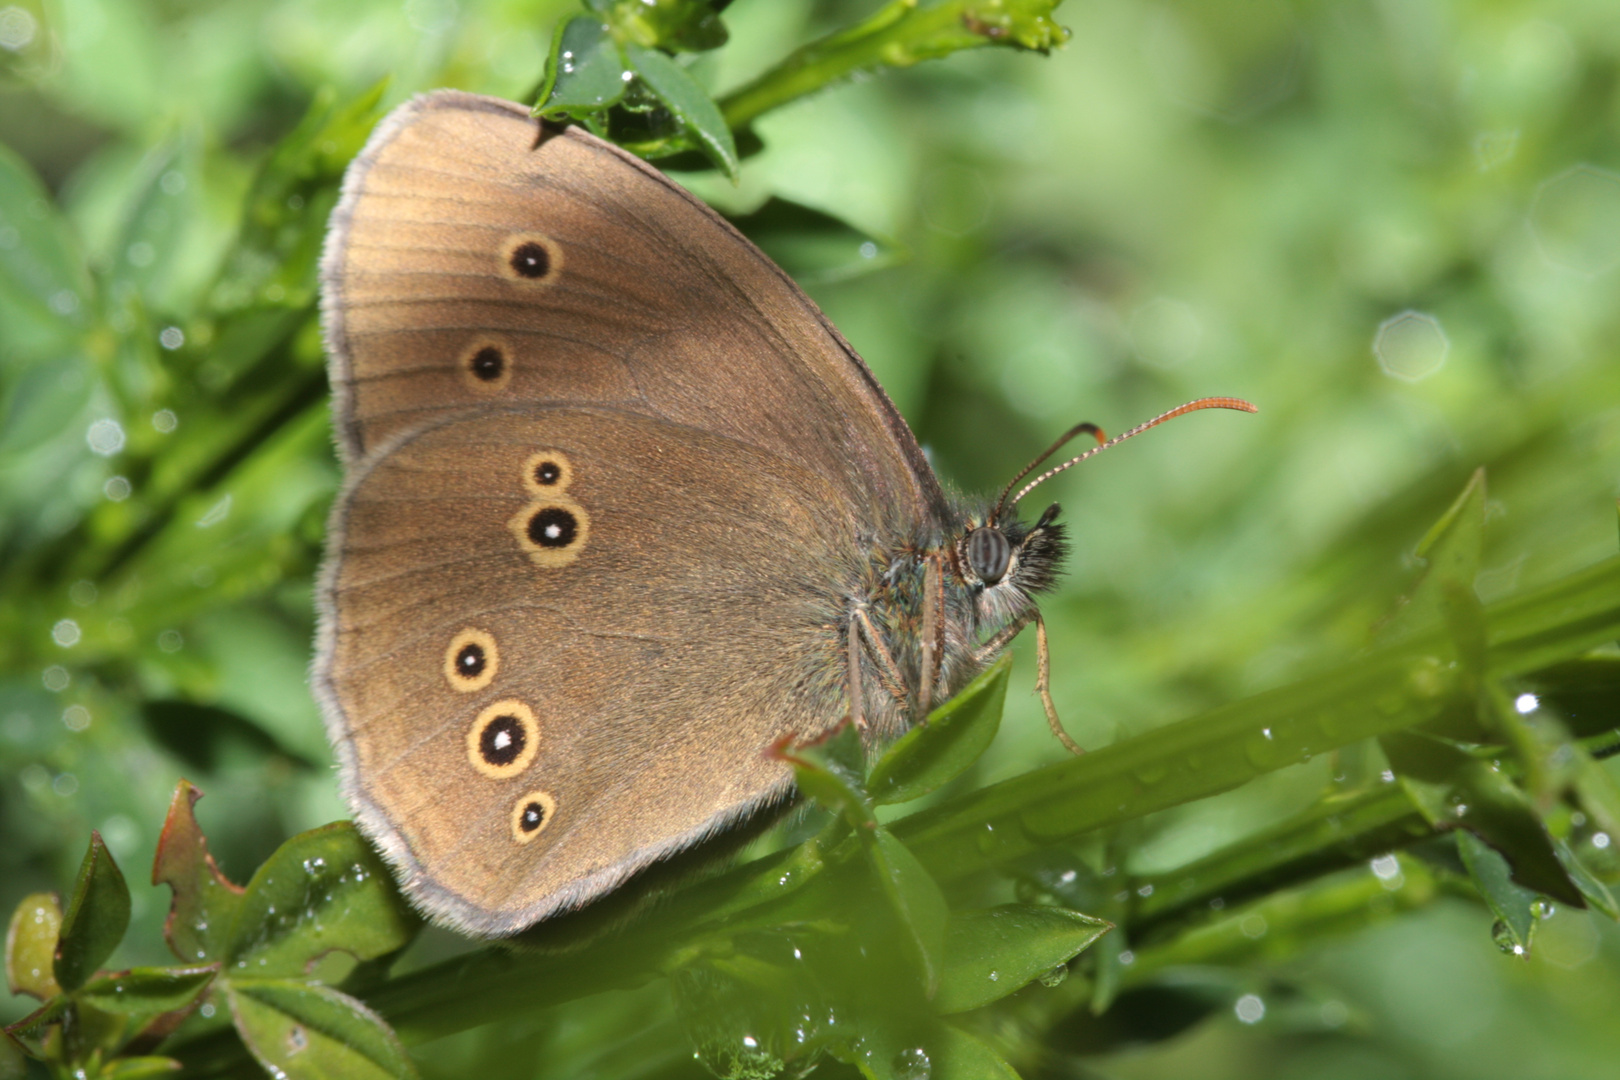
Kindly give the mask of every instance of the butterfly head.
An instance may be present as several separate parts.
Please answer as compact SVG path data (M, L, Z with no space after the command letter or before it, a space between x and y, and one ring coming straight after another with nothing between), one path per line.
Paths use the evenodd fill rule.
M1060 569L1066 549L1062 527L1055 522L1060 508L1053 503L1032 526L1025 526L1014 517L1017 504L1035 487L1078 463L1170 419L1207 408L1224 408L1255 412L1255 406L1236 398L1218 397L1198 399L1161 415L1110 440L1099 427L1086 421L1073 427L1011 479L985 517L970 519L955 548L955 562L963 582L992 597L1006 585L1008 594L1024 596L1050 587ZM1094 438L1097 445L1035 477L1014 493L1019 483L1065 445L1082 434Z
M955 547L955 563L964 582L978 590L997 592L1005 590L1026 594L1040 591L1050 587L1060 569L1066 550L1063 526L1055 521L1061 509L1053 503L1032 526L1016 519L998 519L994 514L981 521L972 521L957 541Z

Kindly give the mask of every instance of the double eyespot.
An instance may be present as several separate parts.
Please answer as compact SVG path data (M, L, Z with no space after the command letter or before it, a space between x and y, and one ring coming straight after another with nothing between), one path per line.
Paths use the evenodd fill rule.
M507 523L520 544L536 565L551 568L567 565L576 559L588 540L590 525L589 514L566 493L573 476L573 470L566 456L557 451L547 450L530 455L523 465L522 482L534 498Z

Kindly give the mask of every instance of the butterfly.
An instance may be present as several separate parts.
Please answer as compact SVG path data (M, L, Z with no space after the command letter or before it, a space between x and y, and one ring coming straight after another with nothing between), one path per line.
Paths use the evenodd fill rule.
M385 119L349 170L329 230L320 278L337 441L348 479L331 515L313 679L357 822L396 869L405 895L433 917L471 934L505 935L602 896L645 867L784 803L793 791L789 766L764 751L786 738L812 739L849 719L875 741L898 735L981 671L1031 623L1040 638L1039 689L1055 731L1044 628L1035 600L1058 576L1067 547L1057 505L1025 522L1016 506L1035 484L1106 445L1094 425L1078 425L1047 453L1086 433L1102 444L1014 490L1045 454L993 500L965 501L947 492L870 370L795 284L728 223L648 164L576 128L540 123L514 103L443 90L409 101ZM1195 408L1253 406L1221 397L1190 403L1119 438Z

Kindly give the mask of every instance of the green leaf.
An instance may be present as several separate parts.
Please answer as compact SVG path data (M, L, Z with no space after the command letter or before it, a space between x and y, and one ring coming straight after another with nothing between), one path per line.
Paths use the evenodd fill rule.
M545 81L538 96L536 114L553 120L607 109L621 100L627 87L625 58L608 26L599 19L584 15L578 15L560 24L554 36Z
M71 991L83 985L109 956L122 939L129 922L131 906L128 886L97 831L92 833L90 844L83 861L65 912L54 964L56 980L64 990Z
M1129 947L1129 893L1125 888L1117 886L1106 891L1095 911L1119 927L1114 933L1104 936L1092 953L1092 985L1087 1006L1093 1015L1101 1015L1111 1007L1120 992L1124 977L1124 956ZM1107 836L1102 856L1102 866L1105 872L1121 873L1134 840L1140 831L1134 823L1126 822L1111 830Z
M6 1026L3 1031L16 1040L34 1057L44 1057L49 1053L53 1042L59 1047L61 1035L60 1027L55 1026L72 1008L72 998L66 995L60 995L51 999L33 1012Z
M195 818L194 805L203 793L182 779L176 788L158 844L152 875L153 884L168 884L173 894L164 932L171 949L182 961L219 960L243 890L226 879L208 852L206 840Z
M1554 838L1553 843L1555 852L1567 875L1580 891L1588 906L1613 919L1620 920L1620 907L1608 886L1589 869L1584 864L1565 841Z
M1528 955L1538 917L1536 913L1539 895L1513 881L1507 860L1490 846L1470 832L1459 830L1457 834L1458 851L1476 888L1497 920L1492 931L1493 939L1502 951L1521 956Z
M631 66L646 87L664 106L704 151L707 156L733 180L737 178L739 166L738 154L731 131L716 104L682 67L661 51L631 44L626 47L626 54Z
M1485 472L1482 468L1475 471L1464 489L1416 547L1415 554L1425 562L1425 570L1402 608L1386 629L1389 633L1406 632L1431 626L1444 620L1447 587L1472 590L1482 559L1486 493Z
M1072 959L1113 927L1109 922L1063 908L1008 903L994 908L951 913L947 927L944 970L934 1005L944 1015L977 1008L1010 994Z
M5 971L8 984L13 993L30 995L40 1000L48 1000L61 992L54 973L54 959L62 922L62 914L58 898L54 893L43 892L28 895L19 903L10 920L6 940Z
M94 301L90 278L67 224L61 219L50 196L27 162L5 145L0 145L0 311L6 314L7 345L16 350L18 343L28 343L30 354L77 339L89 322L90 308ZM0 356L0 364L11 357Z
M905 845L886 828L877 827L863 831L869 856L881 888L906 935L907 946L919 966L926 994L932 997L939 987L944 967L944 948L948 910L942 893L932 877Z
M337 198L337 182L371 133L386 80L341 106L331 88L318 91L296 129L279 141L263 164L246 199L240 234L208 298L216 312L234 316L219 327L210 351L215 356L228 357L232 371L241 371L286 333L288 324L301 320L314 297L317 265L330 212Z
M625 39L647 47L659 47L674 53L711 50L726 43L728 35L716 9L726 4L707 0L587 0L587 7L611 16L615 28Z
M852 724L846 723L817 743L784 743L772 751L794 766L796 783L802 793L842 816L855 828L868 828L874 823L871 804L864 787L864 751L860 736Z
M995 1050L975 1036L949 1024L929 1017L906 1018L885 1017L882 1023L867 1020L858 1036L845 1045L830 1048L833 1056L854 1065L865 1080L916 1080L919 1076L935 1080L1017 1080L1017 1075Z
M0 1029L0 1080L25 1080L28 1070L27 1066L28 1054L24 1047L7 1031Z
M1620 786L1605 768L1582 747L1575 745L1576 768L1572 785L1581 806L1601 830L1612 836L1620 836Z
M416 1077L417 1070L388 1024L358 1000L326 986L286 979L235 978L225 983L235 1025L250 1052L271 1075L292 1080L378 1080Z
M85 376L86 363L82 355L45 359L7 373L4 384L0 386L0 454L17 455L47 440L60 437L67 426L84 408L92 395L92 380ZM0 302L0 319L7 316Z
M398 893L389 870L349 822L338 822L297 835L286 842L259 868L240 899L223 957L226 973L273 977L305 974L310 963L332 950L342 950L366 961L395 952L410 941L420 922Z
M874 802L881 805L909 801L941 787L968 769L989 746L999 729L1011 662L1005 655L960 692L897 740L870 770L866 786Z
M779 197L773 197L751 213L731 216L727 219L800 285L824 284L849 280L873 271L894 266L904 258L904 251L892 242L867 233L834 216Z
M140 1056L114 1059L106 1064L98 1075L103 1080L143 1080L179 1071L183 1067L178 1060L159 1056Z
M1580 763L1579 750L1566 727L1549 711L1539 709L1535 715L1521 715L1498 683L1487 681L1480 691L1479 709L1483 723L1511 748L1522 767L1521 783L1532 803L1544 813L1560 800L1579 774Z
M173 308L196 289L185 289L178 295L170 295L174 272L187 243L189 230L197 219L200 184L195 139L179 139L148 153L131 185L130 200L113 250L119 254L110 261L103 288L114 301L127 303L139 294L150 308ZM178 185L167 179L173 174L188 181Z
M1197 910L1218 898L1221 907L1228 907L1354 864L1361 864L1434 833L1401 785L1380 783L1367 790L1330 794L1305 810L1202 857L1147 880L1152 893L1135 899L1130 909L1133 929L1168 918L1197 918Z
M1513 867L1513 877L1525 887L1578 907L1585 907L1584 898L1565 870L1554 849L1550 835L1527 796L1501 771L1442 740L1422 735L1394 733L1380 740L1397 775L1417 806L1435 828L1466 828L1505 856Z
M87 1003L105 1012L130 1015L143 1015L174 1011L189 1006L200 991L209 984L218 969L212 965L184 968L140 967L96 977L74 994L76 1000Z
M930 1057L931 1066L929 1080L1019 1080L1018 1073L991 1047L976 1036L948 1024L941 1025L939 1034L934 1037L926 1048Z

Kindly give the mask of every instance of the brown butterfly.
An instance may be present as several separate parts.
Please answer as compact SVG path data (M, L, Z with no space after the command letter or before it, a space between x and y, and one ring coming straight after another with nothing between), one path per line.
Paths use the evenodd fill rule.
M406 895L432 915L469 933L506 934L598 897L646 866L784 801L792 791L789 767L764 752L783 737L813 738L850 717L876 740L896 735L974 677L1031 621L1040 633L1040 690L1052 723L1044 629L1033 596L1052 585L1066 547L1056 505L1026 524L1013 511L1034 482L992 502L964 503L943 491L908 428L863 362L790 279L721 218L650 166L585 132L539 124L519 104L442 91L397 108L350 168L330 228L321 278L337 437L349 474L329 531L315 678L356 818L399 872ZM1148 424L1201 407L1253 408L1228 398L1197 401Z

